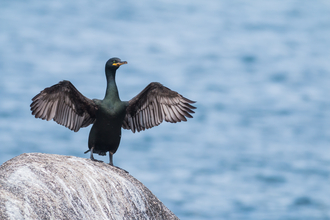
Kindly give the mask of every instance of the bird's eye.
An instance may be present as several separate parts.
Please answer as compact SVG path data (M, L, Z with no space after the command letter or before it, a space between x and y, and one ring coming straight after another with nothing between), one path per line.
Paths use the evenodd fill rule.
M118 61L114 60L113 63L116 63Z

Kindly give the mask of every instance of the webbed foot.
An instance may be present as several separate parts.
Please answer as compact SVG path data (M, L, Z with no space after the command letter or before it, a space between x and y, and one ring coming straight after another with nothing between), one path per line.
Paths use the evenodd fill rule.
M90 150L91 151L90 158L92 161L100 162L104 162L103 161L95 159L93 156L93 152L94 148L93 146ZM88 152L88 151L87 150L87 152Z
M129 173L129 172L117 166L116 166L109 164L110 165L125 172L128 173Z
M98 160L94 158L91 158L92 161L99 162L104 162L102 160Z

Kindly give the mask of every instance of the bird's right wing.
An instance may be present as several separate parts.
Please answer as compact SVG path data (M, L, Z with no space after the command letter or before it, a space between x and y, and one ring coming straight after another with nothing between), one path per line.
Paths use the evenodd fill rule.
M59 124L64 126L76 132L82 127L86 127L91 124L95 122L97 106L94 101L84 96L75 88L71 82L64 80L50 87L46 88L38 94L32 99L32 104L30 105L32 113L36 118L40 118L48 121L52 119Z

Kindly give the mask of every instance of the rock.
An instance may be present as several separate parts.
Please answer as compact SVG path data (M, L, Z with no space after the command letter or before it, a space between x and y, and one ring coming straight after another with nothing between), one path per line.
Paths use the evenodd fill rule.
M179 219L154 195L140 182L124 171L104 163L95 162L87 159L70 156L54 155L35 153L31 153L18 156L6 162L0 166L0 220L11 219L68 219L73 220L92 219L94 220L101 219Z

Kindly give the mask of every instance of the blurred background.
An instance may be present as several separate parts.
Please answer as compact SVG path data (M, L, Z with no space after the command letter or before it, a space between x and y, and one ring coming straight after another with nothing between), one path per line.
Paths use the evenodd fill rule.
M157 81L191 99L196 101L197 109L193 119L177 124L164 123L152 129L135 134L124 129L120 148L114 156L114 164L123 168L147 186L159 199L181 219L300 219L330 219L330 2L326 0L305 1L297 0L256 0L252 1L234 0L193 0L189 1L165 0L82 1L1 0L0 8L0 164L23 153L35 152L66 155L89 158L89 154L85 154L90 127L82 129L76 133L52 121L48 122L33 118L30 111L31 98L42 90L64 79L71 81L81 93L90 98L104 98L106 82L103 67L108 59L115 56L129 62L117 72L117 83L122 100L128 100L137 94L150 82ZM96 157L108 163L109 157Z

